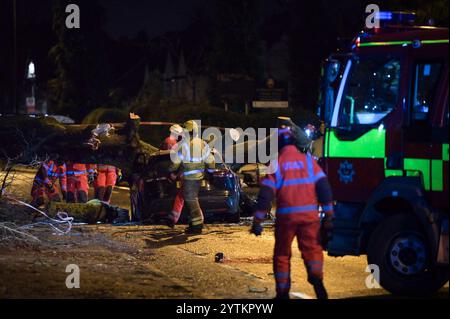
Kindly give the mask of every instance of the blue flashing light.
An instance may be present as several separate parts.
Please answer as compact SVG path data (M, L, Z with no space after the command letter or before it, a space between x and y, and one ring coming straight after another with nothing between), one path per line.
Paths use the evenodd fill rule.
M377 18L382 22L388 23L391 24L414 24L416 16L417 15L413 12L397 12L383 11L376 14L376 18Z
M388 20L388 21L393 19L393 13L391 12L385 12L381 11L383 12L378 12L375 16L375 18L379 20L384 21Z

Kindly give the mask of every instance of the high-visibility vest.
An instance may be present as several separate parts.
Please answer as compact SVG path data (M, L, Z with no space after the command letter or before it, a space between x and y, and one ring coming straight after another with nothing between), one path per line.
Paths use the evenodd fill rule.
M169 170L174 171L179 169L182 175L183 179L190 180L200 180L204 178L204 173L205 169L214 169L215 165L214 158L210 148L205 141L199 138L193 138L189 143L183 142L179 145L178 150L172 150L176 153L175 160L169 169Z
M318 213L319 205L317 198L316 187L317 181L326 176L314 158L309 154L300 153L294 145L290 145L283 148L280 153L277 161L274 162L269 170L271 173L261 180L261 185L266 186L272 189L276 197L277 209L276 211L277 217L288 218L295 215L299 215L307 213ZM323 206L324 213L328 210L332 210L332 206Z

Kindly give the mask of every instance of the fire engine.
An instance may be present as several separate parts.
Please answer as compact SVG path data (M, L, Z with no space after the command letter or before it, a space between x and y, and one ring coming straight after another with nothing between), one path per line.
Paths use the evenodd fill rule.
M319 108L326 127L324 132L321 163L329 178L336 201L333 236L327 247L328 254L332 256L361 255L366 254L371 269L379 269L379 284L392 293L408 295L429 294L439 290L448 280L448 217L449 207L448 188L449 134L448 78L449 30L445 28L415 25L415 13L384 12L380 16L381 28L361 31L353 41L348 51L331 55L325 64L323 77L325 82Z

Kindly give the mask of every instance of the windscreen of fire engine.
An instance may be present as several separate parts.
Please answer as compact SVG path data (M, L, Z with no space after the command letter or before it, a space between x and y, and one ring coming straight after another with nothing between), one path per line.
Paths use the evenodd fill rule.
M356 125L366 125L375 124L379 122L393 110L397 102L399 93L400 73L400 61L394 58L386 59L366 58L368 59L359 59L354 61L350 70L345 88L341 100L339 114L339 127L346 127Z

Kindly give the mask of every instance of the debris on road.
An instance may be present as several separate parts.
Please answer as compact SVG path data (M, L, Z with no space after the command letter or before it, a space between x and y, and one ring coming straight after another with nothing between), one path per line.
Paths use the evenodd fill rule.
M26 242L30 241L35 242L39 242L40 240L36 237L21 230L20 229L22 228L13 223L7 222L3 223L0 223L0 243L21 242Z
M266 293L268 290L268 288L266 287L261 288L257 287L247 287L249 288L249 292L252 293Z
M224 258L224 254L222 253L217 253L215 256L215 261L216 263L220 263L223 262Z

